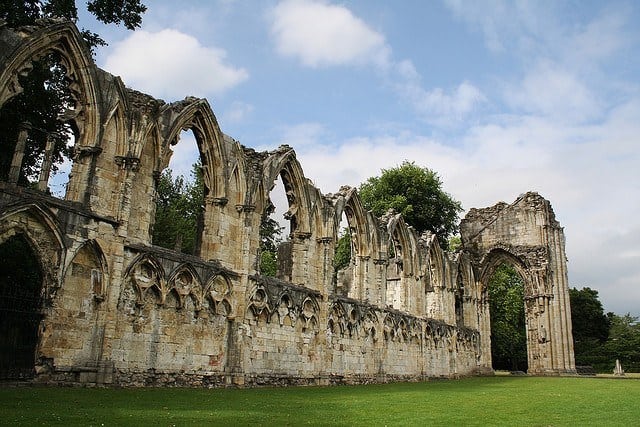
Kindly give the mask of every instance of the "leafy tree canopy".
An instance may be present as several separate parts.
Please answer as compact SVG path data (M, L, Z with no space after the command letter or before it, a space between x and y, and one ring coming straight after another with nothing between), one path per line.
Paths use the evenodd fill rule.
M605 315L597 290L586 287L581 289L574 288L570 289L570 296L574 341L575 358L577 366L592 366L597 372L606 373L612 373L616 360L620 360L624 370L628 372L640 372L640 325L638 318L630 315L618 315L610 312Z
M495 369L520 370L526 370L527 366L526 337L524 306L524 287L522 279L514 268L506 264L502 264L497 269L489 283L488 289L490 309L492 360Z
M597 369L603 369L602 367L616 362L606 355L605 344L609 335L611 321L604 312L603 306L599 300L598 292L588 287L582 289L572 288L569 291L573 332L575 362L577 366L592 366Z
M442 189L442 182L436 172L424 167L419 167L413 162L404 161L398 168L384 169L379 177L372 177L360 186L359 193L365 208L372 211L376 216L382 216L391 208L403 215L405 221L420 233L428 230L436 234L442 248L448 248L448 237L457 232L458 228L459 215L462 210L462 204Z
M74 101L65 81L66 70L57 62L55 54L50 54L34 63L34 67L28 75L18 77L24 92L9 100L0 111L0 128L2 132L0 139L0 179L7 180L10 166L18 137L23 128L28 132L18 183L23 186L36 182L48 140L53 143L52 161L53 165L52 169L55 173L58 164L71 155L71 149L68 145L69 137L74 134L72 126L58 119L68 109L73 108Z
M351 258L352 243L351 242L351 234L349 228L345 227L342 234L339 238L336 247L334 259L334 273L348 266L350 262Z
M50 156L53 164L52 171L56 172L57 164L70 157L72 149L72 135L78 136L73 122L63 119L67 112L74 110L75 102L68 87L66 72L57 54L51 53L33 62L33 67L29 74L19 77L23 91L4 105L0 111L0 128L2 132L0 139L0 178L6 181L19 134L23 129L27 130L23 161L18 180L21 185L33 184L37 179L45 157ZM0 2L0 19L5 21L10 27L34 24L39 18L64 18L76 23L78 19L78 9L74 0L5 0ZM132 30L140 26L146 7L140 0L88 0L86 4L88 11L94 15L98 21L108 24L122 25ZM84 29L81 34L91 49L106 43L99 35ZM52 142L51 153L46 152L47 141Z
M202 214L204 209L204 187L200 165L200 163L193 164L192 181L188 181L182 176L173 178L171 169L166 169L161 175L157 186L156 215L152 238L153 244L170 249L178 250L190 254L196 254L198 247L199 236L201 229Z
M611 325L609 338L604 348L609 363L606 367L607 372L611 372L616 359L620 360L623 368L626 372L640 372L640 323L638 317L632 316L628 313L626 315L620 316L613 313L607 313Z
M6 21L9 26L14 27L33 24L37 19L46 18L64 18L76 23L78 19L78 10L75 0L6 0L0 3L0 18ZM86 4L87 10L94 15L97 20L105 24L122 25L131 31L141 26L142 16L146 10L146 6L139 0L88 0ZM106 42L97 34L82 28L82 35L92 49L97 46L106 45Z
M577 345L583 342L588 342L596 340L602 343L606 341L609 335L610 323L610 319L605 315L603 307L598 297L598 291L587 287L580 290L573 288L569 289L574 341Z
M267 214L262 217L260 229L260 274L270 277L275 277L277 273L277 250L278 246L282 240L282 233L284 229L278 222Z
M282 233L284 229L277 221L268 215L264 215L261 222L260 232L261 246L261 250L276 253L278 245L282 239Z

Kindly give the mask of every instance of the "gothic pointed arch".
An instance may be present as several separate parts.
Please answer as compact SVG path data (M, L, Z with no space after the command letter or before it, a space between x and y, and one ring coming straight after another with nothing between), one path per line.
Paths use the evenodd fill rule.
M127 98L122 83L118 84L114 84L115 88L111 91L116 93L112 102L104 113L103 121L104 135L111 139L102 141L103 145L108 146L113 150L114 155L122 157L126 156L128 151L128 140L127 123L126 119L127 115Z
M91 146L95 143L99 134L99 116L98 107L100 103L96 68L86 45L76 27L72 23L65 21L44 20L39 24L21 28L20 34L22 40L17 41L16 45L11 46L4 69L0 70L0 106L4 105L6 101L22 91L19 81L19 76L26 73L30 70L32 62L51 52L57 53L67 72L67 77L71 83L69 87L76 100L76 105L74 113L76 123L80 129L79 138L76 142L76 147Z
M335 301L331 306L328 317L328 329L333 333L339 333L342 337L347 329L347 323L348 323L345 309L344 304L340 301Z
M535 284L531 282L536 279L531 276L527 261L516 255L503 246L499 246L490 250L481 262L481 269L479 273L480 282L485 288L498 267L503 264L507 264L515 269L525 282L525 298L531 294Z
M401 264L400 269L405 277L414 275L414 256L417 252L415 242L408 227L400 214L394 214L387 220L387 230L390 241L389 245L393 247L394 252L395 262Z
M61 230L55 217L48 209L37 204L28 204L5 211L0 217L0 244L15 235L22 235L31 246L38 259L43 273L44 289L47 303L51 303L59 287L62 270L64 264L66 248Z
M430 234L428 238L428 254L427 263L429 275L428 276L429 282L427 286L427 290L432 290L436 288L444 288L446 285L446 278L445 269L444 254L438 242L436 234Z
M157 126L149 124L144 131L140 141L130 140L130 149L135 151L130 151L123 157L116 156L116 161L124 173L118 215L119 220L127 223L128 235L130 239L145 242L149 242L155 211L154 199L156 194L158 175L154 173L154 165L158 162L160 147ZM150 205L154 209L149 209Z
M472 295L474 294L474 289L473 287L476 281L471 258L466 252L460 252L455 255L455 261L457 261L458 275L457 273L458 278L462 285L465 289L465 294Z
M524 281L524 299L527 336L528 370L533 373L547 373L576 372L571 331L570 303L563 230L556 218L550 203L534 191L520 195L512 204L501 202L491 207L480 209L471 209L461 223L460 228L463 247L470 255L480 286L485 289L496 268L503 263L512 265Z
M240 206L245 204L245 199L247 194L246 181L242 177L244 174L242 165L240 161L236 161L231 168L231 171L229 175L227 199L231 202L233 206Z
M140 254L131 262L125 273L125 277L131 284L135 292L136 300L136 305L143 306L148 297L154 297L156 304L163 304L166 294L167 282L164 270L161 263L153 256L148 254Z
M209 278L205 287L204 294L204 298L208 298L210 306L214 313L220 315L228 316L232 314L232 286L230 280L222 274L217 274Z
M346 187L342 187L339 194L343 195L343 202L336 205L335 222L338 228L343 211L345 213L349 227L352 232L352 243L358 255L365 256L377 256L380 249L379 233L370 220L370 215L364 207L356 188ZM336 229L335 233L338 234Z
M276 152L271 154L264 163L264 183L262 193L260 199L262 201L261 206L256 207L261 212L267 208L266 202L269 198L269 193L273 187L276 179L280 176L284 186L289 205L289 209L285 214L285 218L291 220L291 233L299 235L310 235L312 230L312 205L309 192L309 184L298 161L294 150L287 146L281 146Z
M270 299L269 294L264 284L260 283L255 283L248 295L247 314L251 314L257 321L264 321L268 322L271 316L272 309L271 305L272 303Z
M42 322L45 311L45 305L43 299L43 277L42 264L32 244L24 234L17 234L0 243L0 318L0 380L23 380L32 378L35 373L35 366L38 355L38 347L41 341Z
M99 243L94 238L83 243L74 253L65 269L65 284L70 283L77 279L82 282L82 286L86 286L88 289L87 294L91 293L94 299L99 302L104 300L109 281L109 267L107 259Z
M470 302L476 300L481 291L478 293L475 288L475 282L472 265L467 254L463 252L458 252L453 255L453 259L450 263L455 269L455 276L451 288L454 295L455 307L455 318L457 326L468 326L469 312L473 306Z
M200 307L202 300L203 287L199 276L195 270L191 265L184 263L186 264L180 264L169 276L167 282L167 288L166 293L174 292L178 302L178 308L184 308L187 298L191 297L193 300L196 308Z
M203 170L203 178L205 185L205 195L216 198L226 198L227 193L226 158L223 147L224 137L218 126L217 120L207 100L190 97L182 101L170 104L164 108L162 120L163 124L162 135L163 144L161 156L162 162L160 170L169 164L170 145L175 145L182 129L192 129L198 146Z

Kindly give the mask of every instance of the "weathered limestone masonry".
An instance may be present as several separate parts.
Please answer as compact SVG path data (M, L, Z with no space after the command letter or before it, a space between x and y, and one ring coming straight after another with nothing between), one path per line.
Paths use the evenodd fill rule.
M552 373L575 373L575 367L568 292L568 284L563 231L556 219L550 203L535 193L528 193L521 196L512 204L499 203L492 207L483 209L471 209L460 226L463 245L466 252L470 254L478 282L485 285L495 270L501 263L506 262L514 266L524 280L525 308L529 373L545 374ZM480 329L483 345L489 345L489 334L487 330Z
M304 175L293 149L285 145L272 152L257 153L222 133L207 100L189 97L171 104L125 87L120 79L96 67L74 24L46 20L35 26L12 29L0 23L0 107L22 91L18 77L28 72L32 61L49 52L57 52L66 70L77 104L69 116L77 128L73 164L64 201L17 185L11 180L0 183L0 244L18 236L28 243L41 268L43 301L36 309L42 314L33 351L36 382L128 385L217 385L365 383L491 373L490 326L486 286L494 268L502 261L513 263L525 279L530 372L555 374L574 371L563 233L546 199L529 192L511 205L501 204L482 210L472 210L462 224L463 249L453 254L440 249L435 235L418 235L394 212L378 219L364 209L355 188L343 187L334 194L323 195ZM206 206L197 257L150 245L154 225L156 185L182 129L194 130L204 172ZM269 193L280 175L289 200L290 238L281 251L279 278L264 278L259 271L259 230L262 214L270 208ZM352 263L334 279L333 258L343 212L352 235Z

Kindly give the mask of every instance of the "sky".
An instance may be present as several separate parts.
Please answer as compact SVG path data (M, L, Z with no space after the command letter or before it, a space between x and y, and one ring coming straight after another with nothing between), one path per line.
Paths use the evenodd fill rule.
M596 288L606 311L640 316L640 25L640 3L635 1L400 0L395 2L369 0L336 2L326 0L190 1L148 0L142 27L134 32L97 23L83 13L78 24L95 30L110 43L97 51L98 66L122 78L126 85L170 102L193 96L208 98L223 132L256 150L272 150L285 143L294 147L306 176L324 193L334 193L343 185L357 186L368 178L408 160L437 171L446 190L466 208L491 206L500 201L511 203L523 192L536 191L551 202L557 218L565 230L570 286ZM171 167L188 175L195 144L178 144Z

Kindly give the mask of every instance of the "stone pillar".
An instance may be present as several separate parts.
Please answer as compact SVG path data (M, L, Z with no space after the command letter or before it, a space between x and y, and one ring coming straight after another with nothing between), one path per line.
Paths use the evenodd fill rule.
M52 164L53 153L54 145L53 138L47 137L46 145L42 167L40 172L38 186L38 190L43 191L47 191L48 182L50 175Z
M333 260L335 252L335 246L332 237L326 237L316 238L319 250L316 252L322 254L321 261L316 261L315 275L321 282L320 289L317 289L324 295L328 295L332 287L333 277Z
M128 226L130 218L133 180L139 168L139 159L134 157L116 156L115 158L115 162L120 168L119 180L120 184L120 191L121 199L116 217L119 222L123 225L122 230L128 230Z
M309 257L309 248L311 233L303 232L293 232L291 238L291 242L292 246L291 251L292 264L291 269L291 282L295 284L302 285L316 290L320 290L320 284L316 283L310 283L310 276L309 272L311 259Z
M386 295L387 291L386 284L386 267L388 260L384 257L380 256L380 257L373 260L374 270L372 273L374 278L373 282L375 287L375 290L377 294L377 298L371 301L373 305L374 304L378 305L383 308L386 307L387 303Z
M8 182L15 184L18 182L19 178L26 145L26 141L28 134L27 129L23 127L20 131L18 137L11 164L8 177Z
M486 292L483 292L478 301L477 311L478 313L478 328L480 335L480 350L481 354L479 363L482 370L492 370L491 341L491 329L489 303ZM480 284L476 284L478 287Z
M549 288L552 293L552 299L550 303L550 314L554 322L554 329L550 337L553 347L553 371L559 373L575 373L575 364L573 344L571 316L568 280L566 266L564 243L563 233L561 227L547 227L551 258L550 261Z

